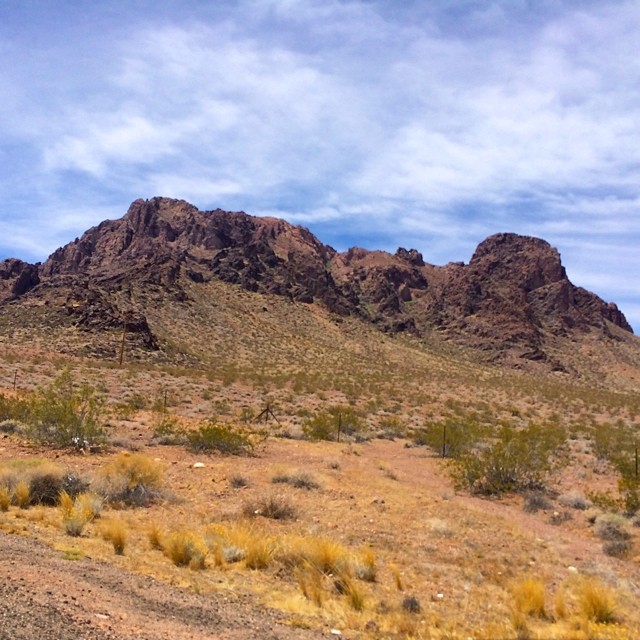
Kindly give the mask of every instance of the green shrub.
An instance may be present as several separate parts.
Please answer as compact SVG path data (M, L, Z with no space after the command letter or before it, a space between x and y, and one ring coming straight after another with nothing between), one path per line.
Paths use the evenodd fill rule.
M429 422L424 427L413 432L412 439L415 444L427 446L443 457L452 458L458 458L472 449L478 442L485 430L477 421L449 418L440 422Z
M156 413L153 423L154 431L154 437L158 438L161 444L183 444L186 440L187 435L185 430L180 423L176 416L166 413Z
M565 441L565 431L557 425L530 425L519 430L505 424L500 429L496 438L477 447L473 450L452 461L452 474L457 487L468 489L475 493L492 495L513 491L518 492L544 489L546 477L558 462L561 448Z
M249 435L238 429L223 424L219 424L212 418L195 431L191 432L187 436L188 447L191 451L199 453L202 452L206 453L217 451L223 454L232 455L250 455L253 451L254 445Z
M41 443L61 447L70 447L81 450L87 450L102 445L106 440L106 434L100 418L105 400L89 385L83 384L76 388L70 371L66 369L59 377L46 387L36 391L28 398L28 411L24 419L27 426L27 436Z
M363 431L364 427L363 421L359 414L351 407L344 405L333 405L309 418L304 421L302 427L303 433L308 440L338 440L338 435L351 436L357 436Z

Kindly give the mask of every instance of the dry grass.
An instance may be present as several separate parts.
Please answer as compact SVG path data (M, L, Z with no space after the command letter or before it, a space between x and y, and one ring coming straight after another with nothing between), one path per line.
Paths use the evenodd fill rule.
M514 615L532 616L542 618L546 618L545 597L545 587L541 580L533 578L526 578L516 582L511 585L510 590L512 597L512 604L514 611Z
M583 580L578 594L581 611L587 619L596 623L608 624L616 621L618 607L616 594L614 590L595 578Z
M199 536L193 532L188 530L178 530L167 533L161 537L161 545L164 555L172 561L177 567L185 567L187 566L193 570L203 570L206 566L206 558L208 553L208 549L204 540Z
M128 529L125 523L119 519L113 519L104 523L101 529L101 534L103 539L112 543L116 555L124 555L128 539Z
M13 499L16 504L22 509L28 508L30 501L30 488L28 483L21 480L16 485L14 489L13 495Z

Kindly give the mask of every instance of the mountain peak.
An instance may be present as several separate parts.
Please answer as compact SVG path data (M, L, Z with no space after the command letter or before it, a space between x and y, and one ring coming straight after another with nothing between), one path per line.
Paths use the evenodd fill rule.
M541 239L509 233L494 234L479 244L468 264L460 263L440 267L427 264L418 250L399 248L395 254L354 248L342 254L325 245L306 229L280 219L253 217L243 212L203 211L183 200L157 197L133 202L123 218L103 222L56 252L42 265L29 265L17 260L0 262L0 303L43 300L52 307L61 303L77 324L87 327L113 327L127 323L140 328L145 344L156 345L152 320L146 321L150 290L157 301L186 302L197 287L216 279L260 294L283 296L293 301L316 304L338 315L352 315L385 331L412 333L423 337L436 336L475 350L489 360L547 363L549 368L562 368L557 355L570 343L588 334L607 340L621 329L618 339L633 332L619 308L570 283L557 250Z

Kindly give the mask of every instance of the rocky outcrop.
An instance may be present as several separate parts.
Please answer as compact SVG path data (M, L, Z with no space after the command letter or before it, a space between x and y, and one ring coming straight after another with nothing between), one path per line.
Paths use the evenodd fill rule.
M29 264L17 259L8 259L0 262L0 301L9 300L21 296L37 285L39 281L38 265Z
M188 301L187 281L196 285L217 279L266 295L284 296L294 301L319 304L337 314L357 316L387 331L431 335L434 331L453 341L479 350L490 359L500 359L505 353L533 361L547 362L550 340L595 332L610 337L615 327L631 334L631 328L619 308L570 283L557 250L541 239L503 233L489 237L478 246L469 263L453 263L440 267L428 264L417 250L401 248L394 254L356 248L340 253L325 245L306 229L275 218L255 218L243 212L201 211L184 201L161 198L134 201L123 218L104 222L55 252L43 265L30 265L15 259L0 262L0 304L21 299L47 298L51 304L62 305L75 325L87 332L127 326L128 331L138 332L146 348L158 348L145 309L144 296L134 296L131 291L150 292L172 304Z

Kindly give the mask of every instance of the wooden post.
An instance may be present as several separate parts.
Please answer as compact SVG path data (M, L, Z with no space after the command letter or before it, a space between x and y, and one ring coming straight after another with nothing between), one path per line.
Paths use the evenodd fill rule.
M342 423L342 417L340 412L338 415L338 425L337 438L337 442L340 442L341 431Z
M167 396L168 392L166 388L164 391L163 406L163 413L165 413L166 415L167 409Z
M125 346L126 330L126 323L125 321L123 328L122 338L121 341L119 357L119 366L123 366L124 350Z
M18 374L17 369L14 373L13 388L14 392L16 391L17 381L17 376ZM637 451L636 452L637 454Z

